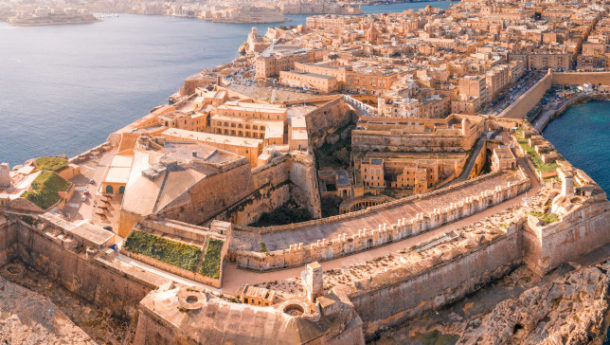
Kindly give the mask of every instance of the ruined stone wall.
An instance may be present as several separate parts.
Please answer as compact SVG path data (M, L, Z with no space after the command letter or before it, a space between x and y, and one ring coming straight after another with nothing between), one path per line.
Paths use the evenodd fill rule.
M610 233L609 229L610 219L610 202L604 200L589 204L563 217L561 221L544 226L537 225L538 220L531 216L525 226L524 234L525 260L526 265L535 272L541 275L545 274L562 263L573 260L582 255L590 252L610 242Z
M610 85L610 72L553 72L552 77L552 84L557 85L574 85L588 83L595 85L595 84Z
M365 336L369 339L384 328L398 325L421 314L426 310L437 309L456 301L475 291L486 284L504 275L522 263L522 254L520 242L520 225L514 223L508 230L506 234L474 250L456 257L449 261L437 264L412 276L407 276L383 287L372 290L364 290L353 293L350 297L353 304L364 323Z
M546 91L550 89L552 85L554 77L552 72L549 72L531 88L520 96L510 105L507 108L497 115L498 117L517 118L524 118L540 101L543 98Z
M24 263L55 281L67 289L88 301L108 310L113 314L121 318L132 319L137 316L137 307L139 302L149 292L158 287L153 284L119 269L99 256L88 256L81 247L80 252L69 250L63 247L62 243L53 240L38 230L20 221L17 231L16 254Z

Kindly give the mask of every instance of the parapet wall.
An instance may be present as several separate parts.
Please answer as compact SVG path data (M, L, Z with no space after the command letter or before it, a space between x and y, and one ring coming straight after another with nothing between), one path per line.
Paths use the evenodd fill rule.
M364 288L351 294L350 299L364 323L364 331L367 338L371 338L376 333L388 327L398 325L421 314L426 310L437 309L454 302L492 281L503 276L522 263L522 254L520 242L520 224L513 224L507 230L506 234L498 237L465 254L459 255L448 261L436 264L414 275L409 275L408 271L392 273L387 284L377 288L371 289Z
M339 235L334 239L323 239L309 245L298 243L292 244L289 249L282 249L264 253L260 252L239 250L234 252L232 257L237 262L239 267L263 271L273 269L298 266L317 260L326 260L354 253L416 235L479 212L516 196L529 188L529 182L524 179L517 183L497 186L494 191L486 191L477 196L471 196L451 204L448 208L431 210L426 213L420 213L411 219L402 218L395 224L379 224L376 229L358 229L357 234L349 236L345 233Z
M554 81L554 74L550 70L546 75L527 91L520 96L510 105L500 113L497 115L498 117L517 118L524 118L540 101L551 87Z

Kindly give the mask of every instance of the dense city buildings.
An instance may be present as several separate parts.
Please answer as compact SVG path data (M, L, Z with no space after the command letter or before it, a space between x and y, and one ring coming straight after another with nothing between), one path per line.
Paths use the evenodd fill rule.
M0 165L0 262L11 275L22 263L111 315L132 322L126 337L135 345L188 344L321 344L408 343L424 337L462 344L585 344L605 338L609 276L607 246L610 242L610 203L604 190L587 174L567 161L539 132L550 119L578 100L608 98L610 78L606 63L609 3L589 0L532 2L463 0L444 10L427 7L423 10L360 16L322 15L309 17L305 25L270 28L264 35L253 28L235 60L189 77L168 103L109 135L106 142L75 157L39 157L14 167ZM318 11L301 3L281 3L284 13Z

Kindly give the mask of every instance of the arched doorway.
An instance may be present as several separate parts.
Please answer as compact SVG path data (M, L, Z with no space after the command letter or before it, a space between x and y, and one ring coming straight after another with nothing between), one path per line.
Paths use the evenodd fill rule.
M107 185L105 190L107 194L113 194L113 187L111 185Z
M119 194L124 194L125 188L125 186L120 186L119 189Z

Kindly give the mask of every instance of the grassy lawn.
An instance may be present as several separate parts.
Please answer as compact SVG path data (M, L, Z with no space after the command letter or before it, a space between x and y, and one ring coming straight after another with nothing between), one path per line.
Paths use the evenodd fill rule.
M41 172L39 176L32 182L31 190L24 193L22 196L36 205L45 210L57 202L60 198L58 192L65 191L70 187L70 183L58 175L51 171L46 170Z
M558 166L557 163L544 163L541 158L538 154L534 149L534 148L529 145L526 139L519 139L518 141L520 145L527 153L529 158L533 164L536 169L542 172L551 172L556 170Z
M145 255L166 263L194 272L201 255L201 251L199 247L170 240L140 231L134 230L130 234L125 243L125 248L130 251L140 254Z
M59 157L41 157L36 159L37 170L47 170L57 172L62 170L68 167L67 159Z
M224 243L222 240L210 239L207 247L200 271L201 274L218 280L220 273L220 258L222 247Z

